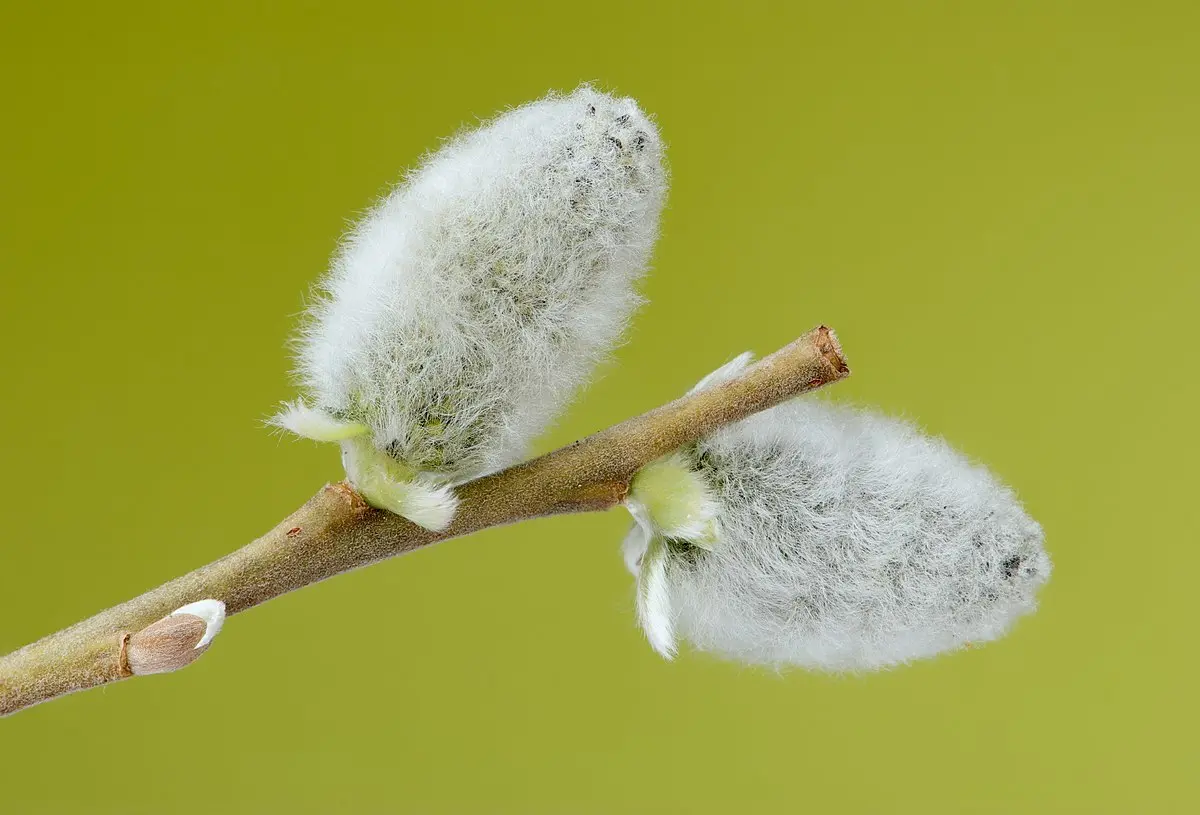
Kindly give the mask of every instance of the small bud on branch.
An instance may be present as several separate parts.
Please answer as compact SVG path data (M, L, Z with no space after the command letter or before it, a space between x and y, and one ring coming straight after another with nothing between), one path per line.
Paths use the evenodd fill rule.
M175 671L191 663L207 650L213 639L221 629L225 616L224 603L211 599L188 604L132 635L127 635L119 659L122 668L132 675L147 675Z

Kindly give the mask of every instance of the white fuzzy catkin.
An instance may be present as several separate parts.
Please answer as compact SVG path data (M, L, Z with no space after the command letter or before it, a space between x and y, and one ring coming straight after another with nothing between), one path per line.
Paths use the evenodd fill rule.
M583 87L568 95L554 95L515 109L448 142L369 213L347 239L331 270L299 344L299 370L307 400L288 405L276 422L304 437L341 442L350 480L371 501L435 529L447 525L454 511L451 486L519 461L614 344L640 300L633 285L644 272L655 240L667 182L658 130L634 101Z
M717 519L715 543L704 549L664 533L646 508L654 503L632 491L630 505L637 523L623 545L626 563L639 579L637 612L654 649L670 658L678 635L699 648L747 663L800 666L836 671L882 668L1001 636L1018 617L1035 609L1035 595L1052 570L1039 525L1028 517L1011 491L941 440L925 436L903 421L812 400L796 399L719 430L685 452L710 488L714 505L703 510ZM698 388L732 377L750 362L747 354L704 380Z

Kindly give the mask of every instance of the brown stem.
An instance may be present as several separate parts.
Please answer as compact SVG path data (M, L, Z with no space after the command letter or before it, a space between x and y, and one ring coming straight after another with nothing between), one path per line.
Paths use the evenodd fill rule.
M0 659L0 716L56 697L130 676L123 647L131 637L188 602L209 598L223 601L231 615L303 586L436 542L492 527L547 515L608 509L622 501L635 474L648 463L723 426L850 374L832 331L822 325L748 369L737 378L670 403L543 456L458 487L459 508L450 528L436 534L399 517L370 507L345 483L327 486L269 533L227 556L69 628L46 637Z

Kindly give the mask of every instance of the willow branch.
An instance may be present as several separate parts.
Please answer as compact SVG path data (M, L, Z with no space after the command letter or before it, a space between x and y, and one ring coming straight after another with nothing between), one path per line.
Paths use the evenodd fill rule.
M185 604L208 598L224 601L228 615L240 612L290 591L429 544L491 527L554 514L605 510L622 502L636 473L648 463L723 426L850 374L832 331L820 326L746 370L737 378L670 403L533 460L458 487L459 507L451 526L436 534L398 516L371 508L345 483L327 486L267 534L231 554L0 659L0 716L50 699L150 671L137 666L154 662L159 673L169 661L169 649L130 662L129 644L146 643L145 648L191 649L204 630L194 617L162 619Z

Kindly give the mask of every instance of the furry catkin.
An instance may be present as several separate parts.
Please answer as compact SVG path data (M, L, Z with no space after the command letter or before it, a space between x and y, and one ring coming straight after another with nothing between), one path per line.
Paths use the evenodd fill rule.
M300 342L299 369L307 400L289 405L277 423L307 437L341 442L350 479L369 500L435 529L447 524L454 509L450 486L517 462L614 344L639 300L634 288L649 259L667 186L661 143L655 126L631 99L618 99L585 86L566 96L554 95L513 110L448 142L373 209L349 236L328 275Z
M642 626L655 649L670 657L678 635L700 648L744 662L777 665L789 664L836 671L881 668L1001 636L1019 616L1035 609L1035 594L1051 573L1040 526L1028 517L1010 490L939 439L927 437L899 420L810 400L794 400L720 430L675 457L688 456L693 474L704 480L712 504L695 512L715 519L715 539L699 548L655 519L662 495L641 496L635 486L629 502L637 523L624 544L626 563L639 578L638 609ZM732 376L750 361L745 355L702 382L699 388Z

